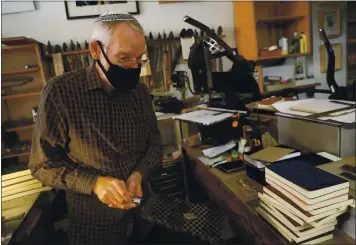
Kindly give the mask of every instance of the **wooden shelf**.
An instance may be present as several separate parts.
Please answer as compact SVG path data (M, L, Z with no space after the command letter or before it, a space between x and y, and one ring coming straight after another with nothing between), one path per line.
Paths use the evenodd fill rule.
M6 46L2 46L2 51L5 52L9 52L14 51L12 52L23 51L33 51L31 50L35 51L35 45L33 44L26 44L22 45Z
M321 85L320 83L312 83L314 84L310 84L298 86L287 88L282 89L273 91L267 91L261 92L261 95L265 96L269 95L273 95L274 93L281 92L284 90L291 90L291 92L294 88L294 90L298 90L309 89L314 88Z
M21 153L13 154L3 155L2 158L3 159L11 158L16 157L30 155L30 152L23 152Z
M290 58L295 57L308 56L311 54L309 53L299 53L295 54L290 54L278 56L263 57L259 58L258 59L257 61L271 60L276 59Z
M33 92L31 93L20 94L8 95L2 96L2 99L7 100L11 99L15 99L27 97L36 96L40 96L41 94L41 92Z
M258 24L269 24L280 23L294 21L302 18L305 16L282 16L280 17L273 17L262 19L257 19L256 22Z
M9 71L5 72L2 72L2 76L6 76L15 75L25 74L37 72L40 70L40 67L36 67L32 68L24 69Z
M9 128L5 130L8 132L12 132L25 130L32 129L34 126L34 124L30 124L32 125L27 125L15 127Z

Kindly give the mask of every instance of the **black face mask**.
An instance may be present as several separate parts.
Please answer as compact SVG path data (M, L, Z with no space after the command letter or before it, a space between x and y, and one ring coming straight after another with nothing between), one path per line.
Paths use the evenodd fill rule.
M141 67L135 68L124 69L118 65L114 65L111 63L103 49L102 44L98 42L100 48L106 60L110 66L108 70L106 71L103 66L100 60L96 60L96 61L112 86L119 92L127 93L134 89L139 82Z

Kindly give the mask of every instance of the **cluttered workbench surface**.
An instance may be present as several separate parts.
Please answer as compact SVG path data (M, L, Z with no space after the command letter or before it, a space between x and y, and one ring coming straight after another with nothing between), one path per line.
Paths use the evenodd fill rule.
M195 176L197 180L203 187L211 198L227 213L233 226L238 230L246 233L247 242L259 244L288 244L288 241L263 218L257 213L256 208L259 202L259 193L263 193L263 186L255 181L248 177L245 170L231 173L224 173L215 168L210 168L203 163L199 158L204 155L200 146L198 145L193 146L187 139L182 145L186 156L190 159L190 163L193 167ZM333 238L322 242L321 244L354 244L355 240L346 235L344 232L336 228L333 233Z

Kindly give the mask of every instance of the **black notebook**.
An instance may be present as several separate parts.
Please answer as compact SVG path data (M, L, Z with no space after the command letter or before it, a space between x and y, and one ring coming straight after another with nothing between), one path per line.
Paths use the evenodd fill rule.
M342 189L349 187L349 182L346 180L315 167L311 164L307 162L299 160L291 159L285 161L267 166L265 170L266 174L271 176L277 179L295 190L305 196L309 198L314 198Z
M308 153L303 153L299 156L292 159L296 160L300 160L311 164L315 166L316 166L332 162L333 161L329 159L320 155L315 153L310 152ZM275 163L286 162L284 161L288 161L291 159L285 159L287 160L283 160L275 162Z

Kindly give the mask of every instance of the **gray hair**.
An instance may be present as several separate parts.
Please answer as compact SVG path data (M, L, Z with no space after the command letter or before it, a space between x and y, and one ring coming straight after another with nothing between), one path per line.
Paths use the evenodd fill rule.
M111 37L114 28L118 23L125 22L129 24L133 29L140 33L144 34L144 31L142 27L139 23L135 18L128 14L110 14L104 13L106 14L102 14L94 24L93 31L92 29L91 41L99 41L105 46L107 45Z

